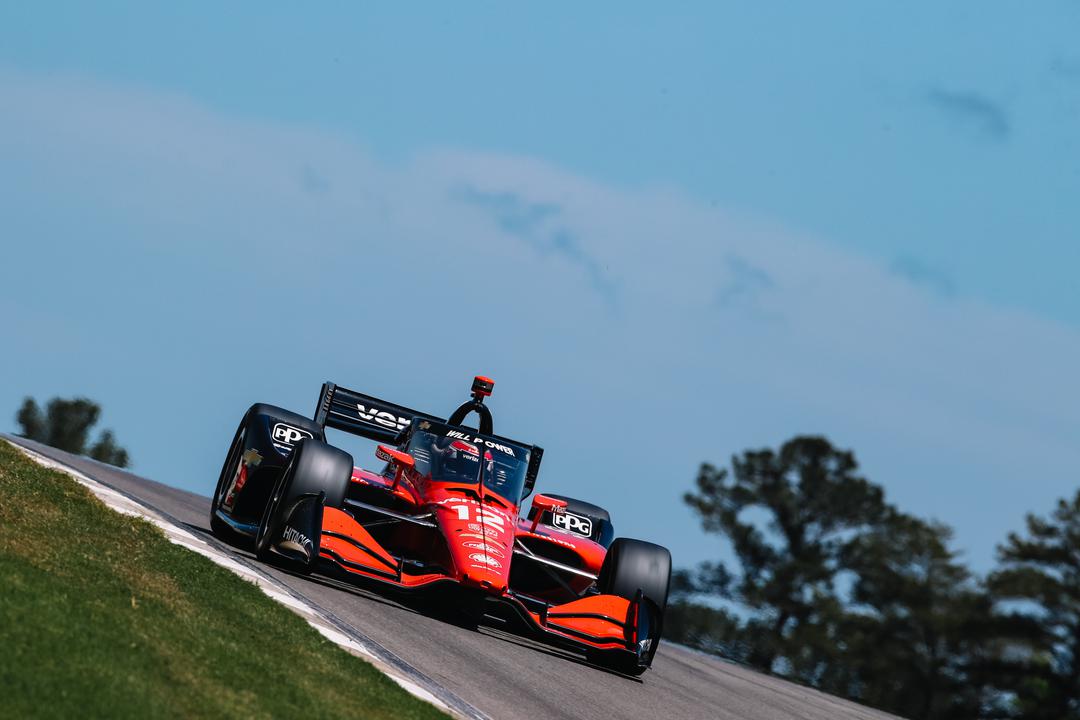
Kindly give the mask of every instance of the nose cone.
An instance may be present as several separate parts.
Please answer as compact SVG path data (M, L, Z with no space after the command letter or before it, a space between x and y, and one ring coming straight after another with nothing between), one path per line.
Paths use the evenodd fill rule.
M514 526L508 513L500 508L481 504L475 500L463 497L452 497L439 504L436 518L442 529L460 582L465 585L483 589L494 594L500 594L507 589L514 532Z

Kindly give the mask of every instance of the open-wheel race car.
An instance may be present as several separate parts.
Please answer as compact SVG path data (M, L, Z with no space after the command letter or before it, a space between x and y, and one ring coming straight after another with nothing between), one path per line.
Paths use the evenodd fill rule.
M535 485L544 450L494 434L491 412L484 402L495 383L477 376L469 399L444 420L328 383L323 385L313 420L268 404L254 404L243 417L232 441L212 499L211 529L223 539L238 533L253 538L258 558L285 562L306 573L331 563L336 573L372 579L407 590L445 586L465 609L496 601L514 610L531 630L550 641L584 650L590 662L634 676L649 668L658 646L669 587L671 556L666 548L640 540L615 537L608 512L594 505L561 495L535 495L525 519L519 511ZM377 441L375 456L386 464L379 471L356 468L350 454L325 442L328 427ZM476 429L462 424L475 413Z

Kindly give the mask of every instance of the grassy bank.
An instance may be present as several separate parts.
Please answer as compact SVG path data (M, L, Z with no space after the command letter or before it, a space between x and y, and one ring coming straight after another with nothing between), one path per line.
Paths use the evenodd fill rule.
M68 476L42 468L0 439L0 692L0 715L7 717L288 717L437 718L445 715L412 697L370 665L329 643L297 616L268 598L256 588L206 559L169 542L149 523L110 511Z

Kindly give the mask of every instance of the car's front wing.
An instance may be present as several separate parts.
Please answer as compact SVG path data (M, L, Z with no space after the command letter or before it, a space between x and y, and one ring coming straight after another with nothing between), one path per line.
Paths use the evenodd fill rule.
M499 594L491 593L488 598L510 604L532 629L548 637L583 649L622 655L640 666L649 665L659 639L660 627L659 611L640 594L632 600L613 595L601 594L589 595L568 603L552 605L536 599L519 595L510 590ZM455 584L457 580L444 572L415 572L381 546L367 530L348 513L332 508L325 508L322 517L318 556L348 574L386 583L400 589L413 590L442 583Z

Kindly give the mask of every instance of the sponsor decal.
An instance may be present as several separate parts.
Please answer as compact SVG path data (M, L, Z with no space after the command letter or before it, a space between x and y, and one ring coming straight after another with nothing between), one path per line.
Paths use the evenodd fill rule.
M243 462L239 463L236 471L233 476L230 487L227 490L226 495L222 503L225 509L230 511L233 510L236 498L236 494L241 490L246 483L247 479L248 465Z
M459 533L458 538L474 538L480 540L484 540L485 536L481 534L477 533Z
M314 437L311 432L283 423L276 423L272 430L272 437L275 442L290 446L294 445L302 439L310 439Z
M484 527L483 532L486 537L497 537L501 535L503 531L502 527L497 529L496 528Z
M450 430L446 433L446 437L459 439L468 443L493 449L515 457L515 453L513 448L507 445L478 436L455 430Z
M449 497L434 502L435 505L443 505L447 504L456 505L460 504L473 505L479 504L478 501L469 498L457 497Z
M248 466L242 463L238 468L234 482L233 492L239 492L245 485L247 480Z
M502 566L501 562L497 559L486 554L480 553L469 554L469 559L476 563L493 568L501 568Z
M311 540L291 526L286 526L286 527L283 533L283 541L294 543L300 546L306 550L310 549L312 545Z
M468 523L467 527L470 531L477 532L482 532L482 526L477 523Z
M377 446L375 454L377 459L390 463L391 462L395 462L395 456L391 453L395 451L389 451L381 446Z
M552 525L559 528L587 537L591 537L592 531L592 522L589 518L569 512L552 515Z
M552 542L571 549L577 550L577 545L558 536L542 530L538 528L536 532L530 534L541 537L548 541ZM529 534L527 531L523 534Z
M262 457L258 451L254 448L250 448L242 456L243 464L249 467L256 467L261 463Z
M484 551L487 553L500 558L505 558L505 553L496 546L489 543L470 541L462 543L463 547L476 550Z
M364 421L384 427L400 431L406 427L410 421L408 418L403 418L386 411L382 411L375 408L367 408L362 403L357 403L357 409L359 417Z

